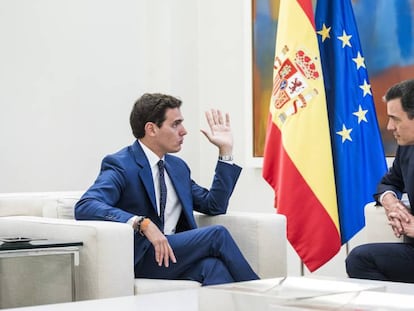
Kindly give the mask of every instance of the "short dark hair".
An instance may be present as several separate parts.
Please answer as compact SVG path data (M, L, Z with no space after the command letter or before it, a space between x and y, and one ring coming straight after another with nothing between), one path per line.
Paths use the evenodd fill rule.
M133 134L137 139L141 138L145 136L145 125L147 122L151 122L155 123L158 127L161 127L166 118L165 116L167 108L178 108L182 105L182 101L172 96L158 93L145 93L136 101L131 112L130 117L130 123Z
M409 119L414 119L414 79L409 79L411 80L406 80L396 84L389 88L384 96L384 100L387 102L394 99L400 98L401 100L402 109L407 113Z

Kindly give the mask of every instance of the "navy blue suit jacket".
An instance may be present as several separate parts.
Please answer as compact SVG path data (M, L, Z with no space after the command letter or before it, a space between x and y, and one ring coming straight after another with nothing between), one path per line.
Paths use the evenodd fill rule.
M106 156L102 161L100 173L95 182L86 192L75 206L75 218L81 220L102 220L122 222L126 222L135 215L148 216L159 228L161 224L157 211L155 193L151 169L148 161L139 143L135 141L131 146L126 147L114 154ZM170 154L165 154L165 166L182 206L182 213L177 226L177 232L197 228L193 213L195 211L210 215L216 215L226 213L229 200L241 171L239 166L218 161L212 185L209 190L198 185L191 179L189 167L183 160ZM139 234L135 234L135 257L135 264L142 258L150 243L147 239Z
M406 192L408 196L411 206L413 206L414 202L414 145L410 145L408 146L398 146L393 164L389 171L385 174L378 186L377 190L377 194L374 195L375 199L378 201L380 195L387 190L391 190L395 192L400 199L402 194Z
M413 214L414 200L414 145L408 145L406 146L398 146L395 158L392 166L382 179L377 188L377 193L374 197L378 205L380 205L379 198L382 193L388 190L394 191L400 200L403 193L407 193L410 204L410 208L411 214ZM414 238L404 236L404 241L408 243L414 244Z

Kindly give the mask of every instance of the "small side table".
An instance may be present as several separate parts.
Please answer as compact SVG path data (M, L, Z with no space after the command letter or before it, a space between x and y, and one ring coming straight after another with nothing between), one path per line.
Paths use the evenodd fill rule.
M60 241L45 239L26 239L21 238L19 242L10 242L12 239L0 238L0 308L10 308L35 305L75 301L77 296L77 286L79 269L79 249L83 244L83 242L75 241Z

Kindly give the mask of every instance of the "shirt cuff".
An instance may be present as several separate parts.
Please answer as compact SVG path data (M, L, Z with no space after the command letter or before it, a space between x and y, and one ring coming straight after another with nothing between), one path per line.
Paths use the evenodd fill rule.
M232 165L234 164L234 161L221 160L217 160L220 162L225 163Z
M127 224L131 225L133 228L133 225L136 218L137 220L138 216L134 215L134 216L129 219L128 218Z

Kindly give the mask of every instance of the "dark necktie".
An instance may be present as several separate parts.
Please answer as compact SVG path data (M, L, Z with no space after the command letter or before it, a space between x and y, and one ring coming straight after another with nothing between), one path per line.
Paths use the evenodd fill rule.
M157 164L158 164L159 172L160 195L160 216L162 227L162 232L164 228L164 217L166 204L167 190L165 182L164 171L164 164L163 160L159 160Z

